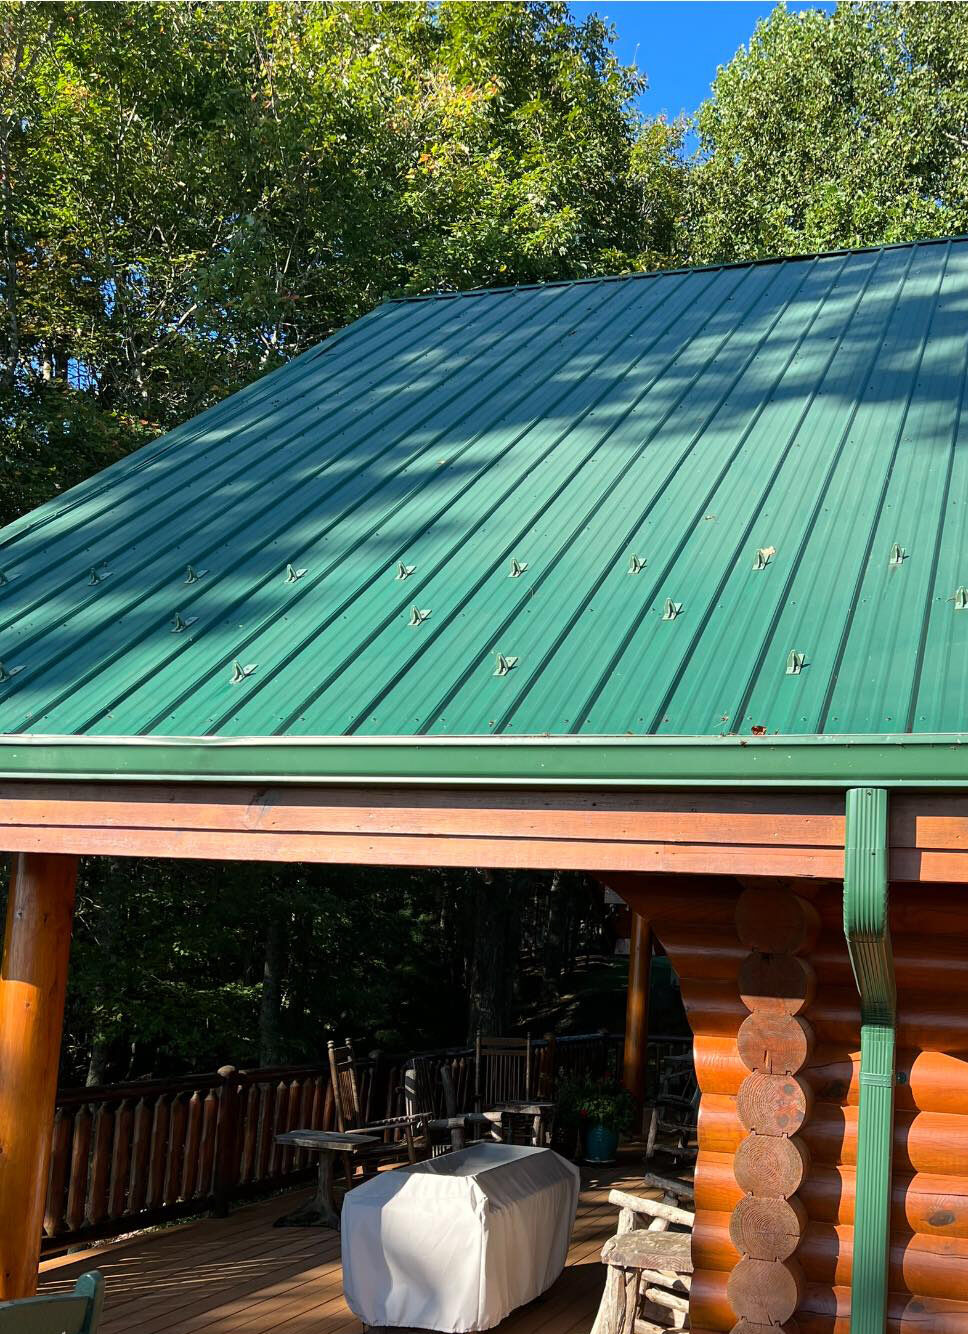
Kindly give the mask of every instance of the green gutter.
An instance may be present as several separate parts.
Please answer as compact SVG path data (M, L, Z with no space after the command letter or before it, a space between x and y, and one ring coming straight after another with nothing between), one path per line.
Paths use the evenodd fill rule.
M886 1322L890 1219L895 1063L896 988L888 919L887 791L880 788L857 788L847 791L844 888L844 930L860 997L861 1019L861 1051L853 1262L850 1321L851 1334L883 1334Z
M487 736L214 738L0 735L0 779L184 782L331 783L414 785L520 786L841 789L855 787L968 789L968 734L890 734L765 736Z

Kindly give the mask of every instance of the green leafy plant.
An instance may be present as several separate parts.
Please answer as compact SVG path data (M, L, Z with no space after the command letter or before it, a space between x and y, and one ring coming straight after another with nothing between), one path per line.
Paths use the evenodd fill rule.
M610 1076L604 1078L569 1081L560 1088L558 1098L558 1112L560 1121L567 1127L580 1129L600 1125L621 1134L631 1129L635 1115L635 1102L631 1095L620 1083Z

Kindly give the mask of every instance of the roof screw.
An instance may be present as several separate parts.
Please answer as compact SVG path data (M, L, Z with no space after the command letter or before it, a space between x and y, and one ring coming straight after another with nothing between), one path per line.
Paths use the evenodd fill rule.
M181 614L176 611L171 626L171 632L176 633L180 632L188 628L197 621L197 617L182 618Z
M896 568L902 564L906 557L907 553L900 544L894 543L891 549L889 564L889 568Z
M238 660L234 660L231 680L231 684L237 684L241 683L256 670L257 664L248 664L243 666Z
M23 670L22 666L7 666L0 660L0 684L7 682L15 675Z
M512 558L510 563L509 574L509 578L517 578L524 574L528 568L528 562L521 562L516 559Z
M646 566L646 560L633 553L630 555L627 573L630 575L638 575Z
M496 666L493 675L499 677L507 676L512 669L518 664L518 657L496 653Z
M421 609L414 605L411 609L410 617L408 623L410 627L418 627L431 616L431 609Z
M397 568L395 579L399 581L405 580L415 572L416 565L408 565L399 561Z
M668 621L674 620L680 613L682 609L682 604L669 599L665 599L662 619Z
M789 675L796 675L800 674L805 664L805 654L792 649L788 654L785 672Z
M186 577L184 582L187 584L192 584L198 581L209 572L206 570L197 570L190 563L186 568Z
M291 563L287 563L286 570L286 583L292 583L296 582L300 579L307 573L307 569L294 567Z
M756 571L764 570L768 565L773 555L775 555L775 548L771 546L757 549L754 558L752 569Z
M954 604L955 610L968 610L968 587L960 586L956 591L954 595Z

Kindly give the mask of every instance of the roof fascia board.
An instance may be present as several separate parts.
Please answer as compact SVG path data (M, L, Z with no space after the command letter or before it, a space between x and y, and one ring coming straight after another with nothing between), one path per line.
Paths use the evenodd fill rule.
M936 735L882 734L756 737L619 736L543 737L399 737L213 738L7 735L0 738L0 778L60 780L182 782L228 781L521 786L807 788L843 789L869 784L896 789L968 789L968 732Z

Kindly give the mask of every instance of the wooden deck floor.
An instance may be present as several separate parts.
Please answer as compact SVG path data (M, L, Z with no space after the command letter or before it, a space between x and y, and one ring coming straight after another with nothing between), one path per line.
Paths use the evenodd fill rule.
M208 1219L147 1235L143 1238L45 1262L41 1274L41 1290L66 1291L80 1273L96 1268L104 1274L108 1291L102 1334L317 1334L361 1334L362 1327L343 1301L338 1235L322 1229L273 1229L273 1221L310 1193L302 1191L241 1208L225 1219ZM555 1285L537 1301L511 1315L499 1326L500 1334L588 1334L605 1280L599 1255L602 1244L614 1231L618 1212L606 1202L611 1186L641 1187L641 1167L633 1161L617 1167L583 1171L583 1186L567 1267Z

